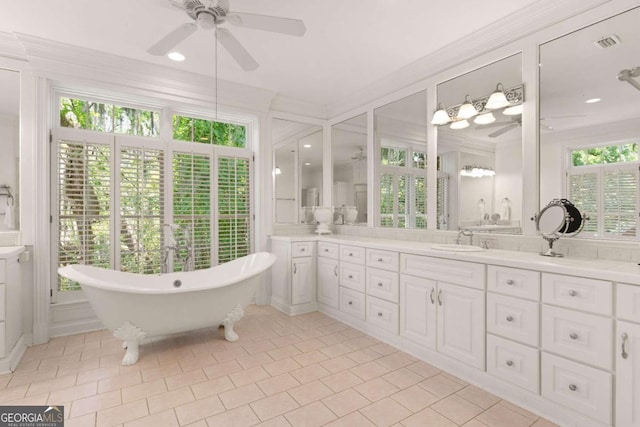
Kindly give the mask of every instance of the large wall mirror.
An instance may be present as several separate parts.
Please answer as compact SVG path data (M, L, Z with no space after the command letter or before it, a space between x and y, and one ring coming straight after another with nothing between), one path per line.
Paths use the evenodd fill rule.
M640 211L638 198L639 168L638 144L640 140L640 33L637 26L640 21L640 7L623 13L540 45L540 197L541 207L552 199L567 198L588 218L581 236L596 238L638 239L638 216Z
M522 225L522 107L524 92L522 82L522 54L516 54L440 84L437 88L438 110L432 121L437 125L438 180L437 187L437 228L443 230L467 229L477 232L520 234Z
M334 223L338 224L361 225L366 225L368 219L367 200L367 117L365 113L334 125L331 130L333 179L333 187Z
M375 147L378 152L376 158L376 189L379 209L378 226L401 228L426 228L427 148L427 91L422 91L375 109L374 113Z
M18 220L19 216L18 202L19 196L19 141L20 137L19 126L20 120L19 116L20 80L19 72L0 68L0 125L0 170L0 232L13 231L19 228Z
M276 223L285 224L314 224L313 207L322 205L322 154L323 134L321 126L280 119L272 119L272 125L274 193L274 217Z

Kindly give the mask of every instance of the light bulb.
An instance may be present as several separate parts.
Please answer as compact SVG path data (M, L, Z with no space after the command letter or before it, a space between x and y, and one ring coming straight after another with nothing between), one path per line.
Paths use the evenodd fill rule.
M490 112L482 114L481 114L475 117L474 122L476 124L483 125L492 123L496 121L496 117Z

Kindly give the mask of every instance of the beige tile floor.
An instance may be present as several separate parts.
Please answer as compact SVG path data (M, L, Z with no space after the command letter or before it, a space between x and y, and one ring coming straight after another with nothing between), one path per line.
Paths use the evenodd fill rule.
M235 426L339 426L518 427L522 426L549 427L553 424L533 414L320 313L289 317L268 306L248 306L245 317L235 326L241 339L232 344L224 340L222 331L211 328L154 340L142 346L138 363L130 367L119 366L123 352L120 342L106 330L51 339L50 343L29 348L14 373L0 376L0 405L65 405L66 427L83 426Z

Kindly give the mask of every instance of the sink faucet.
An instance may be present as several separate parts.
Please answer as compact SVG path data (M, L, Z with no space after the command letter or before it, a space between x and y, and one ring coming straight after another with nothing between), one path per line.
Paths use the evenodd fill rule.
M463 229L459 230L457 239L456 240L456 244L460 244L460 240L461 236L469 237L469 245L473 245L473 232L470 230L466 230Z

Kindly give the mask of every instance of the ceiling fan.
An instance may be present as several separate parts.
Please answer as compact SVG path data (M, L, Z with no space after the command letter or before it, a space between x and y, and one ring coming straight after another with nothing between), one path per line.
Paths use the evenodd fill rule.
M480 125L475 128L479 129L483 129L495 127L502 126L501 128L487 135L487 136L491 138L495 138L504 134L505 133L522 125L522 119L518 118L511 121L505 122L496 122L489 124L484 125Z
M230 12L229 0L168 0L172 5L182 10L194 21L183 24L161 39L148 50L151 55L162 56L199 29L206 30L214 29L218 40L245 72L255 70L259 65L256 61L228 29L218 25L227 22L240 27L256 29L297 36L303 36L306 30L303 20L236 12Z
M359 147L359 151L352 156L351 159L356 161L365 160L367 157L366 153L364 153L364 147Z

